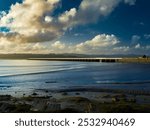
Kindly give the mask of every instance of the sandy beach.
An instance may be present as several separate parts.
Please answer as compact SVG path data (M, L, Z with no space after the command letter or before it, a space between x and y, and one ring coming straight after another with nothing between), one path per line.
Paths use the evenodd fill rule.
M34 112L43 113L95 113L127 113L135 113L139 112L143 113L150 112L150 93L142 91L128 91L122 90L100 89L90 89L71 89L55 91L43 89L38 89L40 90L36 90L30 95L23 94L23 95L19 97L15 97L10 95L0 95L0 112L15 113L13 112L22 113L32 113L30 112L36 113Z

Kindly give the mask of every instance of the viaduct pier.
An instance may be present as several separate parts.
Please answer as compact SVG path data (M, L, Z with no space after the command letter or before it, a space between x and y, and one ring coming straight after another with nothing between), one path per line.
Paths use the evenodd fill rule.
M39 60L54 61L71 61L86 62L119 62L119 60L123 59L121 58L30 58L27 60Z

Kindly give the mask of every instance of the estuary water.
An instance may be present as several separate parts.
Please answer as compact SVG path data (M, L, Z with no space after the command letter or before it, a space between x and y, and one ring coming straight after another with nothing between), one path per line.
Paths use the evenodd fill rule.
M93 87L98 88L124 89L145 90L150 92L150 64L145 64L111 63L89 62L71 62L53 61L19 60L0 60L0 94L13 94L17 92L24 93L30 93L37 89L50 89L54 90L57 89L80 88L84 87L89 88Z

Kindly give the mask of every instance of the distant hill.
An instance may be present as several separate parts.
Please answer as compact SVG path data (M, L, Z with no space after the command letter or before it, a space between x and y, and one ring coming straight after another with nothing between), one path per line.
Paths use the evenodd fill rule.
M0 59L21 59L36 58L69 58L82 57L86 57L86 55L74 54L0 54Z
M86 54L88 55L82 54L70 54L66 53L64 54L0 54L0 59L21 59L36 58L80 58L78 57L83 58L90 57L88 58L93 57L107 57L111 58L116 57L140 57L144 55L136 55L132 54L128 55L121 55L123 54L117 55L90 55Z

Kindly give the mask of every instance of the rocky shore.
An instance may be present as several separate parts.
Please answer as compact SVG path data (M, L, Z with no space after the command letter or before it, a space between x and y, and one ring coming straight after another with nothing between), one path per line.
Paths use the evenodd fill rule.
M24 93L21 97L14 97L10 95L0 95L0 112L5 113L79 113L77 112L84 113L125 113L145 113L150 112L150 94L145 92L130 91L116 90L117 91L109 90L87 90L85 89L81 90L75 89L77 90L61 90L57 91L43 90L35 90L31 95L27 95L27 97Z

